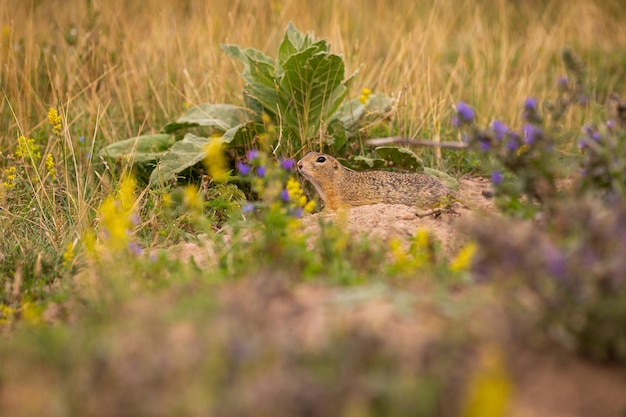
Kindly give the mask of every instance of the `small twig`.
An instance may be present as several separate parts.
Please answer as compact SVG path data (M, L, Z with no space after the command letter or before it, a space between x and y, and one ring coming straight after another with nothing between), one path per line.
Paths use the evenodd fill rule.
M398 144L416 147L424 147L443 148L457 150L461 150L469 148L466 144L457 142L440 142L421 140L415 140L407 138L397 137L388 137L384 138L380 138L370 139L366 141L366 144L373 146L378 146L392 144Z
M446 212L446 208L433 208L435 209L425 210L418 210L416 213L416 217L421 218L427 217L431 216L435 218L442 214L442 213Z

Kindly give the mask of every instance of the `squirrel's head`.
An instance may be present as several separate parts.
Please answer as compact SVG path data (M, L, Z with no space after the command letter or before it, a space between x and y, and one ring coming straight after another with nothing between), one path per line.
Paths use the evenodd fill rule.
M325 183L332 178L344 168L334 157L322 153L310 152L300 160L299 160L297 164L299 172L308 180L317 185Z

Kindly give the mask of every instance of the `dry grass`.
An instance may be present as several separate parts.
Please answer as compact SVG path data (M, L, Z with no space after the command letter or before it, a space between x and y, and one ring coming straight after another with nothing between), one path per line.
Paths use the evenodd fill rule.
M273 55L288 20L302 30L311 30L330 41L335 50L344 54L350 71L364 64L356 88L364 86L390 94L401 95L401 131L411 136L439 133L442 118L456 100L462 99L476 105L483 122L497 116L509 122L517 121L519 105L529 93L542 98L547 88L563 70L558 60L562 46L571 45L584 57L595 57L589 68L592 79L610 60L606 55L623 52L626 45L626 28L622 23L626 16L619 1L591 2L585 0L540 2L504 1L382 1L330 0L325 2L291 1L175 1L153 0L142 2L73 0L65 2L8 0L0 4L0 21L3 25L2 80L4 95L0 108L3 147L10 147L19 131L27 134L43 124L48 106L59 106L67 112L70 132L75 136L97 137L100 144L158 129L190 105L202 102L235 102L240 100L239 68L219 50L219 43L231 43L258 48ZM623 73L602 83L609 91L615 87Z

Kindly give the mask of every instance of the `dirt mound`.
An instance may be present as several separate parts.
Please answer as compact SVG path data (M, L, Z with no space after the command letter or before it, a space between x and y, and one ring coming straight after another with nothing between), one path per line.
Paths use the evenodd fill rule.
M489 180L478 177L468 177L460 180L460 200L467 206L458 205L454 213L445 213L435 216L423 216L423 211L410 206L381 204L357 207L338 212L330 212L326 211L308 216L303 219L304 232L311 235L316 235L319 229L320 218L344 224L347 231L355 235L365 235L369 238L385 242L392 238L397 238L405 242L414 235L418 229L426 229L439 242L444 253L449 254L454 254L465 241L465 237L458 227L460 221L466 221L485 212L496 212L493 200L482 195L490 190Z

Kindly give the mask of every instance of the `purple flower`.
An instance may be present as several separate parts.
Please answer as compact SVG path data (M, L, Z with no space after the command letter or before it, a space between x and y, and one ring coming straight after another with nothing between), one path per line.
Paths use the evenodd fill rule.
M582 95L579 99L579 104L583 106L586 106L588 104L589 100L587 96L586 95Z
M245 204L242 208L242 212L245 213L249 213L253 211L254 209L254 205L249 203L247 204Z
M491 127L497 140L500 141L504 138L509 129L502 121L498 120L494 120L491 124Z
M286 159L281 161L281 167L286 170L292 170L295 165L295 160L293 159Z
M79 142L81 142L81 143L85 141L85 136L80 136L79 138Z
M130 242L128 246L129 252L136 256L140 256L142 254L143 250L139 243L133 241L131 242Z
M303 208L301 207L297 207L296 209L292 211L292 216L296 218L301 218L303 215Z
M536 110L537 106L537 99L533 97L528 97L525 101L524 105L524 109L528 111Z
M606 123L606 126L608 130L613 130L615 128L615 124L612 120L608 120Z
M542 132L540 128L531 124L525 124L523 127L523 132L524 142L529 145L533 144L540 136Z
M259 166L256 172L257 176L262 178L265 177L266 173L266 167L264 166Z
M283 189L281 193L281 200L283 200L285 202L289 202L290 198L289 193L286 189Z
M480 138L483 139L479 141L479 149L484 152L488 152L491 147L491 145L488 140L487 140Z
M257 150L254 149L247 152L247 159L250 161L255 159L258 158L259 154L258 150Z
M568 84L568 80L567 76L562 76L557 79L557 87L562 90L564 90L567 88Z
M566 275L567 267L566 261L564 256L562 252L557 247L553 245L548 245L544 250L546 258L546 266L549 273L553 278L562 278Z
M519 135L515 132L509 132L507 136L508 136L509 140L507 142L507 150L512 151L510 152L515 151L519 148L520 144L520 139Z
M456 106L457 111L457 115L459 122L465 122L470 123L474 121L475 114L473 109L465 102L458 102Z
M600 133L594 126L590 125L585 125L583 129L584 132L588 137L597 142L601 139L601 135Z
M244 175L248 175L250 172L250 166L241 162L236 163L236 167L240 174L246 176Z
M503 179L503 177L502 173L498 171L494 171L491 175L491 180L493 184L497 186L501 184Z

